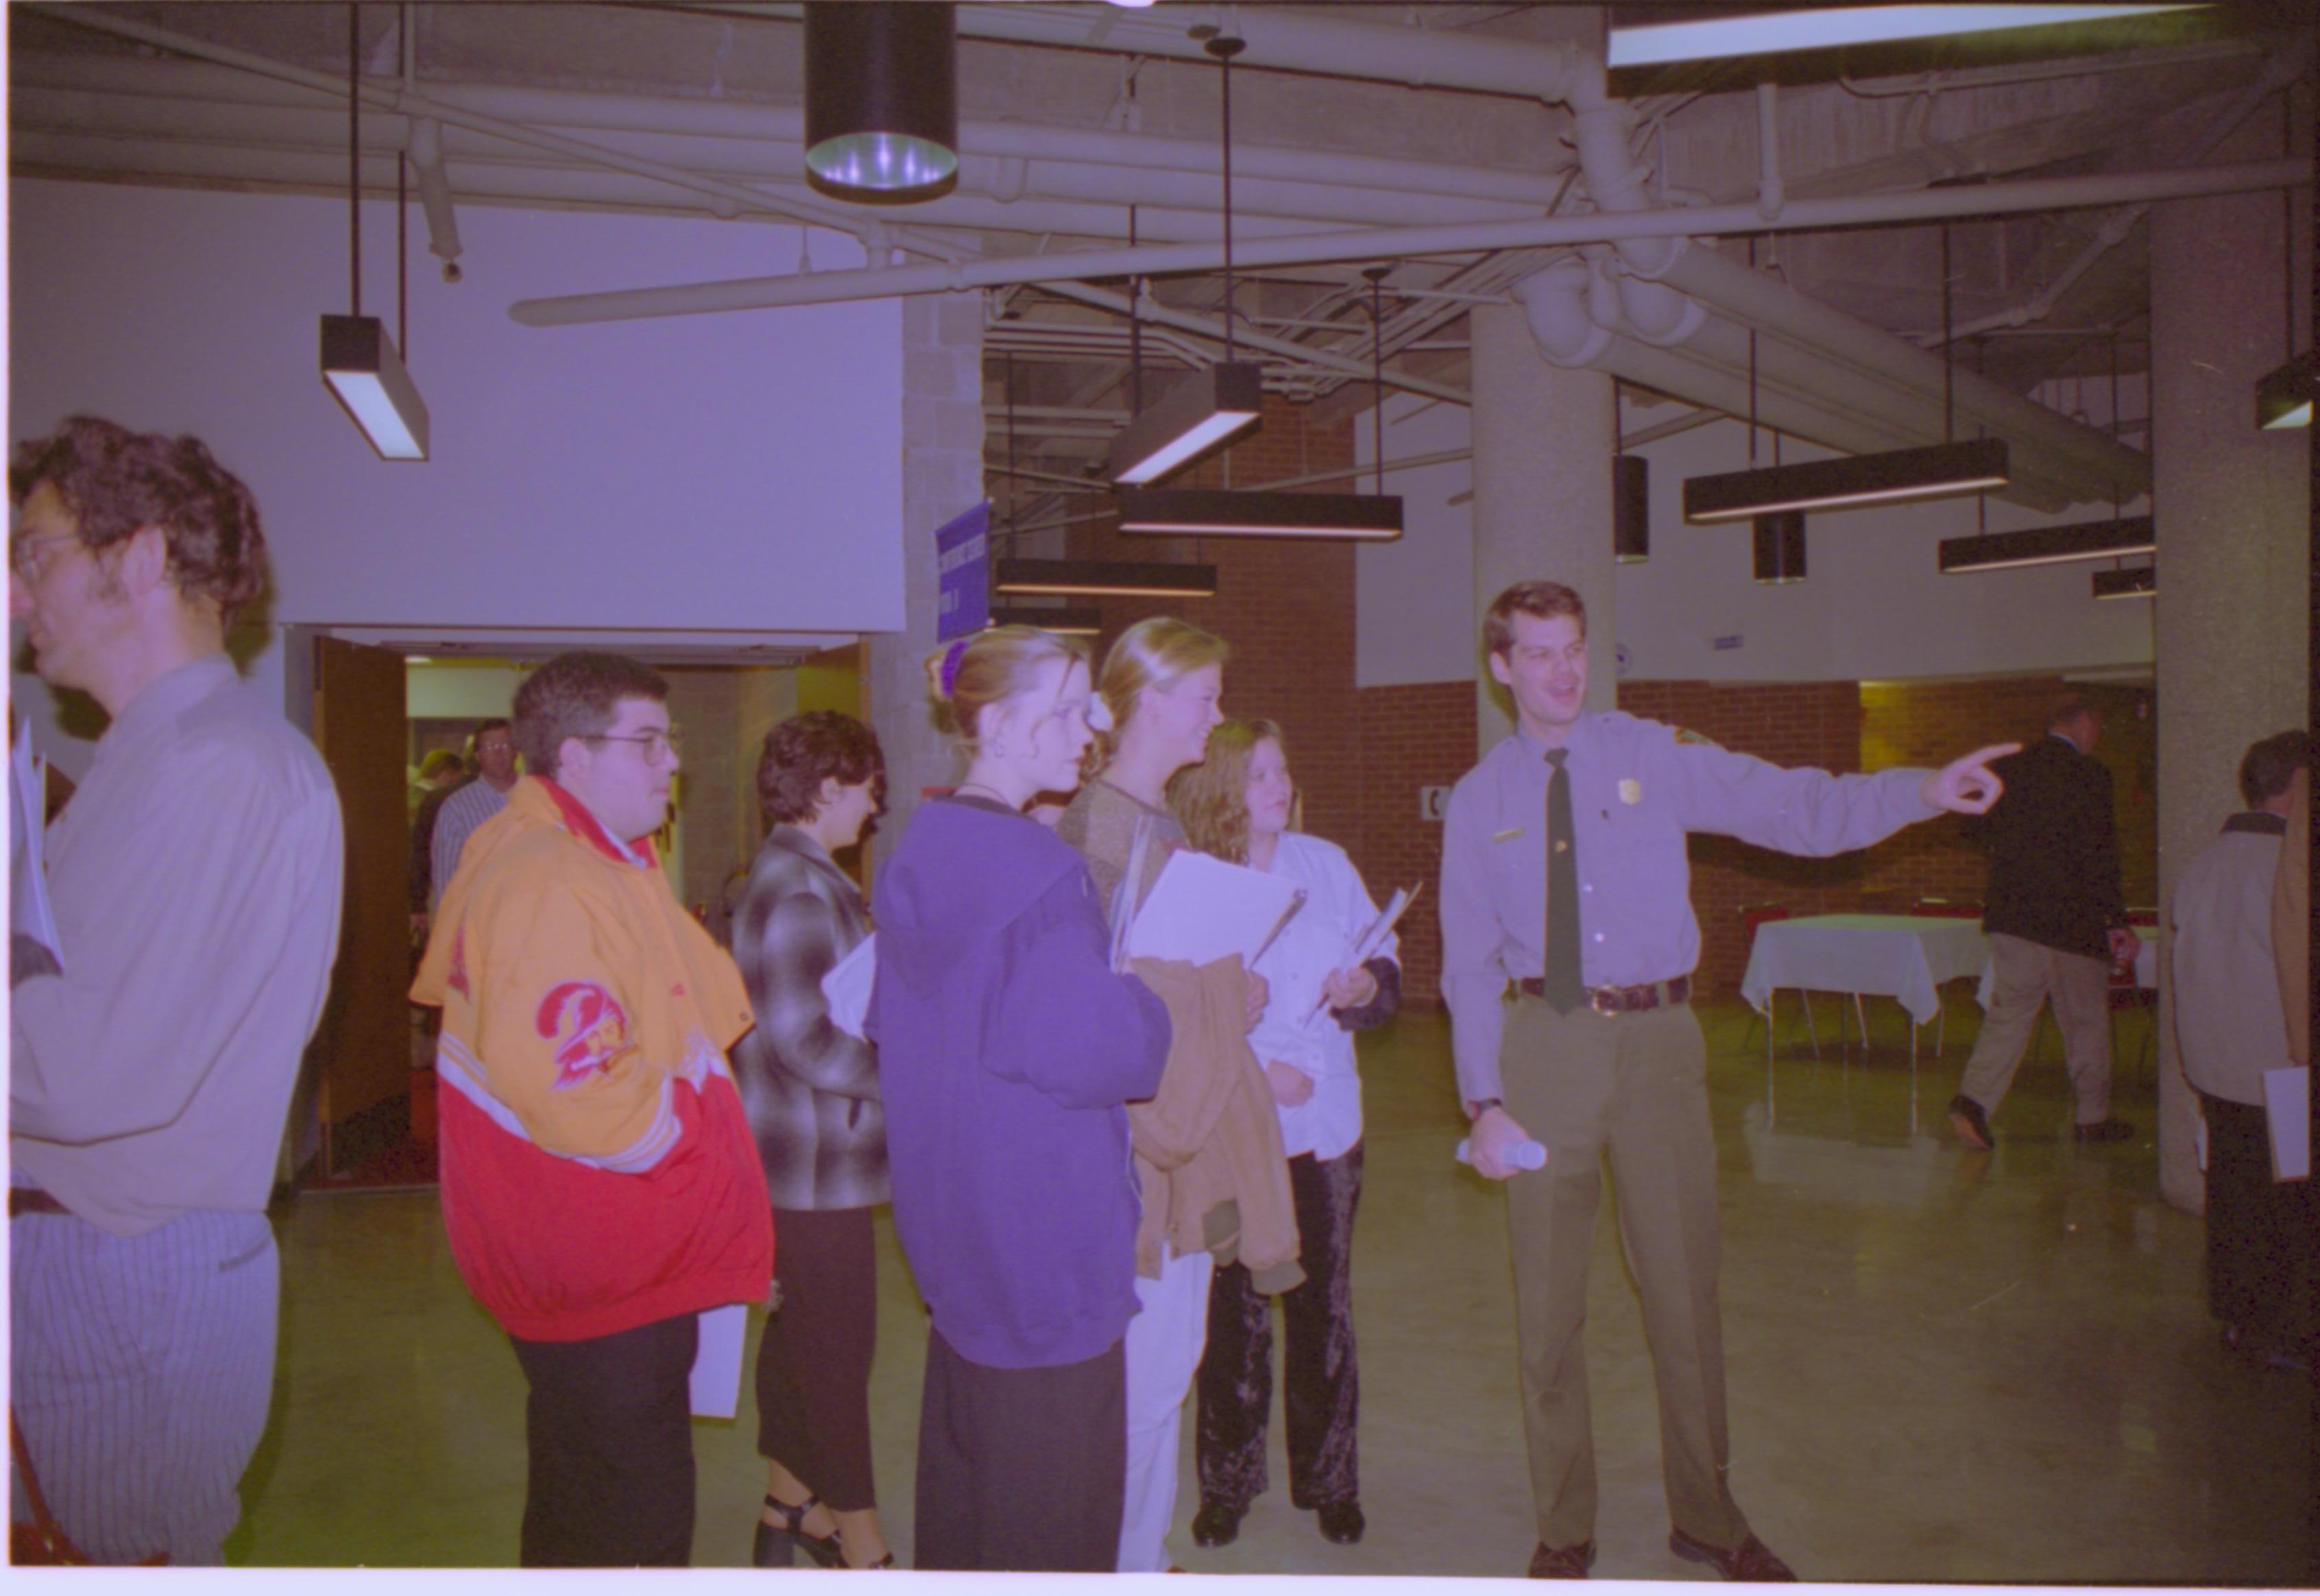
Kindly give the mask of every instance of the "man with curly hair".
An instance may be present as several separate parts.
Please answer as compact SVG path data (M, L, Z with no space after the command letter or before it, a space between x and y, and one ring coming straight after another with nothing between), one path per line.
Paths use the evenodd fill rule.
M343 853L339 801L314 748L243 685L222 648L227 625L266 585L266 547L253 496L195 438L137 433L82 416L17 450L12 467L11 616L23 620L40 675L53 687L86 693L111 717L85 778L48 836L47 865L60 960L21 933L11 935L11 1399L41 1489L60 1528L95 1562L216 1563L239 1515L236 1488L267 1420L276 1347L278 1263L266 1211L297 1066L323 1006L339 933Z

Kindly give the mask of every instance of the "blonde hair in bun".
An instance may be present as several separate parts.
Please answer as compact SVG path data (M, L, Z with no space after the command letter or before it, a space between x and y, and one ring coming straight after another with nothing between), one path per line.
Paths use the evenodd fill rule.
M1086 662L1088 655L1078 640L1029 626L1011 625L991 628L932 652L925 659L930 697L947 706L956 740L970 755L975 750L980 716L984 708L1020 697L1036 688L1040 673L1053 662Z

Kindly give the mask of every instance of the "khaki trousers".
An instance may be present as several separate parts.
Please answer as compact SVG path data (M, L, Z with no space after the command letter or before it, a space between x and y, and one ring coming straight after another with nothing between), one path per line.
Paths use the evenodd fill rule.
M1717 1284L1719 1250L1714 1141L1707 1106L1705 1040L1687 1005L1611 1017L1583 1009L1561 1016L1542 1000L1523 996L1509 1009L1500 1060L1507 1111L1550 1151L1548 1166L1508 1181L1526 1434L1540 1543L1558 1548L1593 1538L1597 1493L1584 1342L1588 1273L1608 1152L1623 1247L1638 1287L1656 1384L1665 1493L1674 1528L1712 1546L1738 1547L1750 1532L1727 1488L1728 1450Z
M1994 1117L2026 1051L2043 1002L2051 998L2063 1040L2066 1067L2075 1098L2077 1124L2096 1124L2108 1118L2112 1062L2107 997L2108 965L2104 959L2062 952L2021 938L1993 932L1989 937L1993 971L1991 1002L1960 1085L1960 1093L1980 1104L1987 1116Z

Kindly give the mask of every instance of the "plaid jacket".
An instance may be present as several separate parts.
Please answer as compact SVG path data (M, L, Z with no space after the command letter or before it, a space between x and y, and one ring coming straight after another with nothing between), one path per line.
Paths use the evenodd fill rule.
M758 1023L732 1052L739 1085L775 1207L807 1211L838 1210L885 1202L889 1197L885 1126L875 1049L832 1025L820 983L829 969L866 937L870 928L859 892L816 841L794 826L781 825L768 836L756 861L734 920L732 947Z

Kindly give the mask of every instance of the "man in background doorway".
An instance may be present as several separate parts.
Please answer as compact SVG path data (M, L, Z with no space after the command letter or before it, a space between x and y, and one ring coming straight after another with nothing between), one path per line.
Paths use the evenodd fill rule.
M420 768L421 795L412 818L408 872L409 902L414 942L423 944L426 918L436 896L432 866L432 838L443 805L449 798L473 780L458 753L448 748L438 748L426 755Z
M1994 1145L1990 1126L2033 1036L2042 1004L2051 1002L2062 1036L2066 1067L2076 1102L2074 1138L2080 1142L2107 1142L2132 1137L2134 1128L2108 1111L2112 1069L2107 991L2110 966L2132 963L2141 941L2126 925L2109 772L2091 756L2101 728L2093 706L2073 695L2054 705L2041 742L1996 765L2006 794L1987 815L1966 821L1962 835L1990 856L1983 928L1989 939L1993 978L1990 1005L1947 1115L1962 1144L1980 1151Z
M503 809L518 778L517 752L513 731L505 718L483 721L473 736L477 776L445 800L436 820L430 846L432 893L430 912L452 877L467 841L476 830Z
M11 1402L41 1491L62 1531L95 1562L215 1564L240 1513L236 1487L267 1423L276 1343L278 1260L267 1211L292 1088L323 1005L338 941L345 864L340 806L327 770L311 744L241 681L222 647L227 625L265 587L267 555L254 498L195 438L131 433L110 422L78 416L52 437L22 444L13 462L10 614L23 621L40 675L54 687L87 693L111 718L83 782L46 837L47 875L59 959L39 957L13 926L10 1134Z

